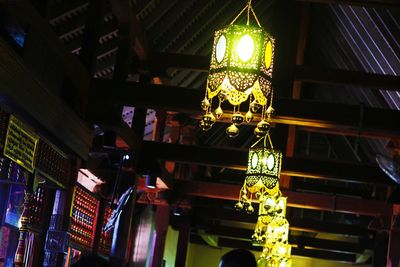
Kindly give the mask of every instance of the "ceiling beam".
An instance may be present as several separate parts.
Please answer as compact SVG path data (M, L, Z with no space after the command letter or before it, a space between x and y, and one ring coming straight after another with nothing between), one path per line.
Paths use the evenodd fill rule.
M296 247L292 247L292 256L298 256L314 258L329 260L344 262L349 262L354 263L356 259L356 254L349 254L336 252L319 250L309 249L300 249ZM249 241L245 241L226 238L219 238L218 246L221 247L238 248L256 251L262 251L262 246L255 246ZM197 237L197 235L193 236L192 234L190 241L192 243L204 245L204 241L200 241Z
M130 35L131 39L132 48L140 60L146 60L148 51L147 42L144 33L138 20L134 8L131 4L129 0L111 0L110 2L113 13L116 17L120 25L119 33L120 37L124 34ZM125 31L121 29L128 29L128 32L123 32Z
M362 254L365 249L373 249L373 243L365 241L359 244L358 243L332 240L322 239L299 235L289 235L289 243L296 246L301 248L322 249L328 251ZM224 238L230 238L242 240L252 241L251 238L254 232L253 230L247 229L224 226L218 225L209 225L205 230L206 234L218 236Z
M290 223L290 230L314 233L323 233L359 237L367 237L371 235L372 231L368 230L367 226L359 224L352 224L334 223L326 221L319 221L314 219L300 218L287 214L287 218ZM218 207L206 208L195 207L193 214L195 215L197 221L213 221L217 220L222 221L234 221L241 224L249 224L253 229L258 216L256 213L250 214L243 214L243 212L239 212L234 210L230 210Z
M355 214L372 216L383 215L391 215L393 212L393 205L386 202L348 197L306 193L290 191L282 191L282 194L287 197L287 205L291 207L311 209ZM192 196L220 199L231 200L235 201L238 200L238 195L242 186L241 185L223 184L204 182L189 181L175 180L174 187L174 191L180 194L184 194Z
M78 90L80 99L78 100L85 104L88 91L89 90L90 76L84 67L75 56L70 53L66 49L52 29L49 24L36 10L28 0L21 0L14 3L7 1L2 1L0 4L6 3L1 7L6 9L11 14L16 14L18 18L27 23L39 33L41 34L41 42L48 44L45 46L51 48L51 53L62 65L66 75L70 79L72 83Z
M8 98L20 108L24 110L28 115L33 117L31 120L38 123L55 138L82 158L86 160L92 141L92 132L85 122L60 99L53 94L38 81L37 77L33 76L31 71L29 71L21 59L6 42L6 41L0 38L0 91L2 95L1 99L2 105L7 105L4 100ZM20 115L12 106L9 111Z
M306 82L322 84L335 85L339 85L358 86L365 87L371 89L381 90L383 89L387 90L400 91L400 76L389 75L369 73L361 72L357 71L341 70L318 68L306 66L296 66L295 73L295 80Z
M281 174L302 177L320 179L328 179L337 181L378 184L390 184L391 180L376 166L358 163L348 163L333 161L326 161L308 158L289 157L285 157L282 163L282 169ZM178 162L228 168L242 170L246 170L247 164L248 150L186 145L163 143L148 141L143 141L143 148L144 158L149 159L153 158Z
M276 116L272 117L274 122L279 123L317 128L338 134L348 134L359 135L363 137L399 138L400 125L392 122L400 121L400 111L365 107L363 115L363 128L359 129L360 121L360 107L356 105L351 105L282 98L276 98L275 102ZM89 117L107 118L107 112L104 112L104 107L111 105L125 105L171 111L175 111L189 114L200 117L202 113L199 104L204 95L203 91L172 86L149 84L144 85L135 82L123 81L121 82L103 79L93 79L91 85L92 89L92 93L91 97L92 107L89 111ZM230 122L230 117L227 113L220 121Z
M364 87L377 90L381 89L399 91L400 76L380 74L334 69L321 69L320 67L316 67L300 65L296 65L294 71L294 80L296 81L336 85L352 85ZM153 71L158 71L170 68L175 69L184 69L203 72L208 72L210 60L208 56L203 56L165 53L155 53L155 54L150 55L148 62L136 62L131 68L145 69Z

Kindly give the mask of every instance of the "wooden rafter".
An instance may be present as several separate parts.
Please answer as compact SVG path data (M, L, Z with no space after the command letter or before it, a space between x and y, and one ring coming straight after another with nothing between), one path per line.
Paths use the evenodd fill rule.
M287 218L290 223L290 229L292 230L313 233L324 233L357 237L368 237L373 231L368 230L366 226L358 224L352 224L334 223L326 221L321 221L314 219L310 219L294 217L289 215ZM250 215L233 210L224 209L219 207L209 208L202 208L196 207L194 210L195 218L200 221L213 221L217 220L222 221L234 221L242 225L247 225L253 228L257 219L257 214L254 213ZM214 229L214 224L209 227Z
M338 196L315 194L305 193L290 191L282 191L284 196L288 197L288 206L292 207L330 211L349 213L372 216L381 215L391 215L393 212L393 205L385 202L372 200L360 199ZM211 198L231 200L237 200L241 185L222 184L205 182L185 181L175 180L174 189L178 194L183 194L202 197Z
M326 161L307 158L285 157L282 164L282 173L293 176L320 179L329 179L337 181L362 183L381 184L390 184L390 180L384 174L377 166L365 164L357 164L332 161ZM221 148L172 144L143 141L144 159L152 158L179 162L228 168L242 170L246 170L248 151L244 150Z
M78 155L86 160L92 140L91 130L82 119L81 119L68 107L58 98L54 95L37 80L27 68L17 54L8 46L4 40L0 39L0 80L1 78L0 90L1 94L7 96L2 98L2 106L7 105L6 97L14 103L18 103L30 116L55 137L62 142ZM18 115L25 115L13 110L12 111ZM66 127L70 130L65 131Z
M369 73L357 71L353 71L329 69L323 69L315 67L296 65L294 71L294 77L295 81L299 81L335 85L354 85L378 90L379 89L393 90L396 91L400 90L400 76L380 74ZM139 62L132 66L134 68L139 68L154 70L159 70L171 68L176 69L185 69L204 72L207 72L209 68L209 57L205 56L175 54L161 53L150 55L150 60L146 62Z
M355 253L362 254L365 249L372 249L373 247L372 242L367 242L365 241L361 244L347 242L341 241L337 241L322 239L314 238L306 236L289 236L289 243L295 246L306 247L316 249L323 249L323 250L340 252L349 253ZM254 232L253 230L247 229L224 226L216 225L211 225L209 228L205 229L205 233L211 235L215 235L224 238L238 239L251 241L251 237Z
M279 123L317 128L321 131L327 131L331 133L347 135L359 135L363 137L399 138L400 125L392 122L400 121L400 111L388 110L368 107L364 108L363 123L363 128L359 128L360 122L360 107L355 105L337 104L303 100L298 100L282 98L276 98L275 102L276 116L272 118L274 122ZM112 105L127 105L186 113L199 117L202 113L199 104L204 95L204 91L194 90L174 86L158 85L145 85L133 82L117 82L109 80L99 79L94 79L91 84L93 93L91 97L92 106L88 113L91 118L107 119L107 113L102 113L105 107ZM230 121L230 115L226 113L220 121Z

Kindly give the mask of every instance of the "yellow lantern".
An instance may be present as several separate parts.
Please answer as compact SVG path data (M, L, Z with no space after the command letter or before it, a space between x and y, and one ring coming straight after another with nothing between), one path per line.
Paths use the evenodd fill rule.
M233 105L233 114L231 117L232 124L225 130L230 137L236 137L239 132L238 126L245 121L249 122L252 120L254 112L261 108L261 121L256 134L259 136L265 135L269 126L269 122L270 116L273 111L272 104L272 90L271 83L273 67L274 44L274 40L260 25L249 0L247 5L231 23L231 24L215 32L213 47L205 97L201 103L202 109L206 112L203 118L200 122L200 127L204 130L210 129L217 119L223 115L221 104L226 101ZM246 25L240 25L234 24L237 18L247 10L247 21ZM240 105L247 101L248 111L244 116L240 110ZM215 97L218 101L218 106L213 113L212 106L212 102ZM250 25L250 13L252 13L258 25ZM267 108L269 103L270 108Z
M260 198L258 219L257 222L254 233L252 237L256 242L262 243L266 241L268 237L267 232L268 225L275 220L281 219L285 219L286 211L286 205L287 199L286 197L265 195Z
M254 195L258 200L265 195L275 196L279 194L279 183L281 167L282 155L281 151L274 150L269 134L268 132L265 137L260 139L249 149L248 164L245 181L243 186L240 192L239 201L236 205L236 208L240 210L244 207L248 213L252 213L254 209L251 204L251 201ZM262 147L255 147L261 140L265 140ZM267 148L266 143L267 138L269 140L270 148Z

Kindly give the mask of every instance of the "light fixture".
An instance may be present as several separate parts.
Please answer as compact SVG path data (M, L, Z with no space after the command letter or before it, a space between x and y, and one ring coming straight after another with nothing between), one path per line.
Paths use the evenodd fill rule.
M268 236L268 226L274 221L280 220L284 220L286 215L286 206L287 198L279 195L275 196L270 196L269 195L260 197L259 202L259 211L258 218L254 233L252 239L260 243L266 243Z
M291 266L291 246L288 242L289 230L289 224L285 218L274 218L266 227L264 246L263 251L258 260L258 266L278 267L282 267Z
M264 137L259 139L256 143L251 146L249 150L248 161L248 165L244 184L240 192L239 201L235 207L239 210L243 208L249 213L253 213L254 209L251 204L254 195L256 199L259 199L265 195L269 195L276 196L279 192L279 183L281 166L282 154L280 151L274 150L269 134L268 132ZM264 140L262 147L257 147L257 144L262 140ZM270 146L268 149L266 142L268 138Z
M255 209L252 207L253 195L259 204L257 223L252 238L259 243L263 244L264 249L258 261L260 266L276 267L283 267L291 265L290 257L291 247L288 242L289 232L289 224L286 218L286 212L287 198L282 196L279 186L282 156L282 153L274 149L269 132L249 148L248 164L245 181L239 196L239 201L235 206L236 209L245 209L248 213L252 213ZM263 140L262 145L257 145ZM269 143L267 147L267 139Z
M201 103L202 108L205 112L205 114L200 122L200 127L204 130L209 130L212 126L223 114L222 103L226 101L230 103L233 107L233 113L231 117L232 124L225 130L230 137L236 137L239 133L239 126L245 121L249 123L253 118L253 114L259 110L261 114L261 119L255 130L255 134L260 137L265 135L268 131L270 123L271 114L273 113L272 102L273 95L271 83L273 68L274 44L274 40L261 26L251 5L251 0L249 0L247 4L232 22L227 26L215 32L213 48L205 97ZM233 23L247 10L247 21L246 25L238 25ZM250 25L250 13L254 18L258 25ZM212 102L217 97L218 104L214 111ZM241 109L241 105L246 102L245 107ZM247 107L247 111L244 116L244 111Z

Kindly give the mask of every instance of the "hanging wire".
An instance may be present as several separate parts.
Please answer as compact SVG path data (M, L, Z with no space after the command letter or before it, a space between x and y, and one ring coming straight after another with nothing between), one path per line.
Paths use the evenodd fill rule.
M239 13L232 21L230 24L233 24L243 13L247 8L247 4Z
M259 27L261 27L261 25L257 17L253 8L254 7L250 7L252 13Z
M269 131L266 136L267 137L270 144L270 148L273 150L274 149L271 138L270 139Z
M270 98L271 98L269 107L272 107L273 103L273 99L274 93L273 87L271 87L271 89Z
M250 23L250 13L252 14L259 27L261 27L261 25L258 19L252 6L252 0L248 0L247 4L246 5L232 21L230 24L232 25L246 10L247 12L247 20L246 25L248 26Z
M264 148L265 147L267 147L267 140L268 140L270 147L273 150L274 149L272 141L270 137L269 133L269 131L266 135L258 139L250 148L252 148L256 146L262 139L263 141Z
M253 1L249 0L247 4L247 20L246 24L248 27L250 20L250 16L251 2Z

